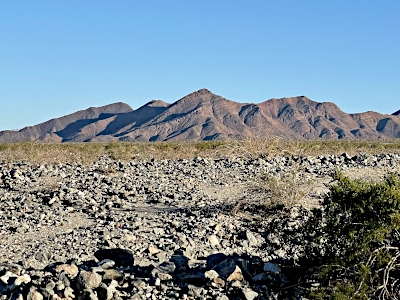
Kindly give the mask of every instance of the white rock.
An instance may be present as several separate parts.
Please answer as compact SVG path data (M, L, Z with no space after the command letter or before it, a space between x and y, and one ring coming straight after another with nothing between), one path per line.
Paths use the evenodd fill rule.
M23 274L25 275L20 276L14 281L14 285L17 286L21 285L23 283L29 283L31 281L31 277L27 274Z
M220 276L219 275L216 271L212 270L208 270L210 271L206 271L204 275L205 275L205 277L211 280Z
M109 269L113 267L114 267L115 263L113 260L107 259L105 259L103 260L98 263L98 267L99 266L104 269Z
M208 237L209 241L209 242L212 247L215 247L219 245L219 239L214 235L212 235Z
M252 300L256 298L259 294L258 293L254 291L249 288L246 288L242 290L244 296L246 300Z

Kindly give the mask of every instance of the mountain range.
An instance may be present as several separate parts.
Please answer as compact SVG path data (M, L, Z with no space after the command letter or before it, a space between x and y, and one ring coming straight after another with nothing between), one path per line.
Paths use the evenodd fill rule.
M315 102L304 96L268 100L259 104L249 103L240 103L228 100L205 89L201 89L186 96L171 104L166 103L160 100L154 100L135 110L128 105L120 102L100 107L93 107L80 111L33 126L26 127L18 131L12 130L0 131L0 142L15 142L36 140L46 142L99 142L122 141L170 141L256 138L264 138L276 136L293 139L315 139L400 138L400 110L390 115L370 111L362 113L352 114L344 113L335 103L325 102Z

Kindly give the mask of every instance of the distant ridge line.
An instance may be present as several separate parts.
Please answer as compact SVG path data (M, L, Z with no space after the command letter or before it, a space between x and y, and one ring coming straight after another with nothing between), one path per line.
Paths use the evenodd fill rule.
M355 114L348 114L342 111L336 104L329 102L316 102L304 96L275 98L259 103L240 103L226 99L204 88L189 94L170 104L160 100L153 100L134 110L127 104L119 102L99 107L93 107L18 130L10 130L0 131L0 142L14 142L31 141L54 142L60 143L65 142L158 141L210 140L217 139L267 138L277 136L293 139L359 139L400 138L400 110L390 115L373 112L367 112Z

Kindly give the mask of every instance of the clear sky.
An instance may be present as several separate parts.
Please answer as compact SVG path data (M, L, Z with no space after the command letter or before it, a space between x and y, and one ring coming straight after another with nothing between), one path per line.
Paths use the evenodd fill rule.
M261 102L268 99L304 95L318 102L330 101L335 103L346 113L361 112L371 110L383 113L392 113L400 108L400 1L342 0L200 0L196 1L180 0L113 1L89 0L48 1L0 0L0 129L18 129L93 106L100 106L120 101L125 102L135 109L153 99L160 99L170 103L198 89L205 88L228 99L240 102Z

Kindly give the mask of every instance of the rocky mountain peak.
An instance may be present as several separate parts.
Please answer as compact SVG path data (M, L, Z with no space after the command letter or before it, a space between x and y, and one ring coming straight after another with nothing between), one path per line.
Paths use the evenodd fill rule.
M178 101L185 99L202 98L209 98L214 95L212 92L206 89L200 89L200 90L193 92L187 95L179 100Z
M207 89L203 88L204 89L201 89L194 93L196 93L200 95L206 95L213 94L212 92Z
M167 107L169 104L161 100L153 100L149 102L144 105L143 107Z
M34 140L58 142L105 141L168 141L201 140L236 138L268 137L272 135L298 139L317 139L396 138L400 137L400 119L395 115L400 115L400 111L396 112L391 116L368 112L356 114L348 114L344 112L335 104L331 102L316 102L303 95L278 99L274 98L257 104L251 103L240 103L228 100L204 88L187 95L172 104L167 103L161 100L154 100L133 111L128 104L119 102L104 106L80 111L17 131L0 131L0 142L17 142Z

